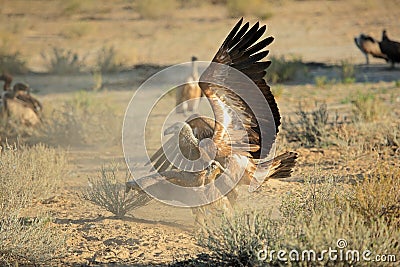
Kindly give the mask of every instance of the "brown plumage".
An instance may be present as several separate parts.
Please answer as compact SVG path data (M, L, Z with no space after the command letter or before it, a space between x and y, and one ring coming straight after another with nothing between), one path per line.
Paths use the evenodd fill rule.
M366 64L369 65L369 55L371 55L375 58L380 58L384 59L388 62L388 56L383 53L382 52L380 47L379 42L369 35L361 34L359 36L354 38L355 43L356 45L366 57Z
M3 72L1 76L0 75L0 80L3 81L4 81L3 90L6 91L11 89L11 85L13 78L8 72Z
M400 63L400 43L396 41L390 40L388 36L386 30L383 30L382 35L382 40L379 44L380 48L383 53L387 55L389 63L390 61L391 63L391 67L394 68L395 63Z
M13 86L13 89L14 97L24 102L30 107L31 107L33 111L39 115L40 115L43 109L43 107L41 103L34 97L30 94L29 95L30 90L29 86L23 83L18 83Z
M207 118L195 115L191 116L184 122L177 122L165 130L164 135L172 134L171 138L150 158L150 162L155 170L169 181L180 184L186 183L199 185L212 184L221 178L223 182L211 192L204 192L207 199L209 194L226 194L229 201L232 205L237 196L236 184L251 185L257 187L268 178L282 178L290 176L298 154L294 152L287 152L273 159L267 158L273 148L280 123L280 114L274 97L264 79L266 73L265 69L269 66L271 62L261 62L267 55L269 50L263 50L273 41L273 37L268 37L258 42L266 30L266 26L259 27L259 22L249 29L249 23L242 25L242 18L228 35L212 61L219 64L212 64L205 70L200 79L200 88L209 101L214 114L214 118ZM249 93L248 88L242 83L238 83L237 77L226 66L236 69L252 80L256 87L252 87L256 94ZM196 164L210 163L205 169L198 171ZM147 181L155 176L148 176L137 179L136 181ZM245 102L239 95L247 93L246 98L249 103ZM127 188L136 188L136 182L132 182ZM154 181L149 187L166 180ZM175 198L168 194L164 197ZM222 80L226 86L220 86ZM245 173L239 173L240 168ZM147 183L141 183L146 188Z
M11 91L8 91L4 93L3 92L1 101L2 105L2 114L8 118L12 118L20 122L25 125L30 126L34 126L41 122L39 115L35 112L33 107L31 104L21 100L15 97L15 93Z
M199 77L197 63L196 64L197 58L193 56L192 59L191 71L191 75L187 79L184 85L178 87L176 91L176 99L177 113L182 113L186 114L189 112L196 112L198 108L200 100L201 94L201 90L198 84Z

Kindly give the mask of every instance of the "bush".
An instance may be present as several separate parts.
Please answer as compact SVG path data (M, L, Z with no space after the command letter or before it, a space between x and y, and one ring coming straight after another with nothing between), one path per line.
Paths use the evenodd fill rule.
M125 185L130 175L126 174L124 182L119 181L117 177L117 168L113 167L107 170L103 167L101 170L100 176L96 178L89 178L89 186L82 194L82 198L92 203L105 209L118 217L124 217L127 213L132 211L137 208L141 207L148 203L151 199L145 192L139 192L132 190L126 193L126 187Z
M116 72L122 69L122 63L118 60L116 51L113 46L110 47L102 47L98 53L96 66L99 70L99 71L103 73L112 72Z
M138 1L137 4L137 11L140 15L142 19L157 19L164 18L169 16L175 11L178 6L178 2L175 0L166 0L162 1L156 0L148 0L144 1Z
M25 73L28 71L25 60L23 60L21 55L18 51L14 52L12 52L3 45L0 49L0 72L5 71L7 71L14 74L18 74Z
M349 84L354 83L356 79L355 78L355 70L354 65L349 62L350 61L342 60L340 63L340 74L342 82L342 83Z
M335 138L333 138L331 131L332 126L337 123L337 117L331 122L329 118L329 113L327 109L327 105L323 104L319 105L316 102L316 109L312 111L308 112L303 109L301 105L299 105L299 109L296 113L297 119L293 121L290 117L288 121L283 121L283 127L285 135L288 141L293 142L299 142L301 146L310 147L318 147L327 146L335 143Z
M211 257L222 265L227 266L254 266L258 261L257 256L257 252L265 246L276 247L279 235L279 225L277 221L271 219L269 215L253 211L243 211L235 214L231 217L226 215L222 216L220 221L211 226L209 224L199 238L199 245L208 249L212 253Z
M365 176L363 180L357 183L354 187L354 196L351 203L353 208L355 209L367 219L371 221L383 217L385 221L397 223L400 227L400 190L398 190L400 187L400 169L393 166L389 166L385 164L381 164L370 174Z
M4 264L18 266L18 264L42 264L56 257L55 251L60 255L64 245L64 238L52 225L51 219L47 216L41 216L31 219L21 217L25 209L31 205L36 200L42 200L51 197L56 191L59 185L64 172L66 163L64 154L53 149L48 148L42 145L37 145L30 148L24 147L20 148L12 147L5 148L0 155L0 263L3 267Z
M353 110L352 110L354 117L355 121L364 121L369 122L377 120L382 120L382 118L386 116L387 112L386 106L375 94L369 93L364 94L359 92L353 99L351 102L353 106Z
M283 56L279 57L271 57L271 66L267 70L267 81L274 83L280 83L289 81L295 79L296 75L300 72L305 73L307 69L299 58L295 58L288 60Z
M51 55L43 53L41 54L43 59L47 62L47 69L49 73L56 74L69 74L78 73L83 70L85 58L80 59L78 54L70 50L66 50L61 48L53 47Z
M115 144L120 141L120 131L122 126L121 122L122 118L119 120L114 108L107 103L94 92L81 91L74 94L72 98L55 107L48 106L45 111L43 122L35 137L35 141L43 142L54 145L66 144L67 145L74 144L78 145L87 144L101 144L106 145Z

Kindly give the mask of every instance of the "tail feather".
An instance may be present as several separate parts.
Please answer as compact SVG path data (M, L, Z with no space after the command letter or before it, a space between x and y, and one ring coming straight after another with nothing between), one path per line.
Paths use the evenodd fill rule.
M291 174L295 165L297 157L298 157L298 153L294 152L286 152L278 156L273 159L274 163L271 167L270 172L268 176L268 178L276 179L281 178L286 178L290 177Z

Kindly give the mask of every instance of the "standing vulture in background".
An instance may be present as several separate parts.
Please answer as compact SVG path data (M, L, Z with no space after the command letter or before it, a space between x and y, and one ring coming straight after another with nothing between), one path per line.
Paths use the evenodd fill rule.
M198 108L200 100L201 94L201 89L198 84L199 76L198 71L198 67L196 62L197 58L193 56L191 60L192 64L191 65L191 75L187 79L185 84L177 88L176 95L176 99L177 113L182 113L186 114L189 112L196 112Z
M396 41L393 41L388 38L386 30L383 30L382 35L382 40L379 44L380 48L383 53L387 55L389 63L390 61L391 63L391 67L394 68L395 63L400 63L400 43Z
M380 43L372 37L368 35L360 34L359 36L354 38L355 43L356 45L366 57L366 64L369 65L369 56L367 55L371 55L376 58L380 58L385 59L387 62L388 60L387 56L383 53L382 52L380 47Z
M237 196L236 184L253 185L259 186L266 179L272 177L282 178L290 176L298 154L294 152L287 152L272 159L267 158L268 154L272 151L281 121L280 113L273 95L264 78L266 73L265 69L270 65L271 61L260 61L267 56L269 51L264 49L273 41L274 37L268 37L258 42L266 29L265 25L260 27L258 22L250 28L248 22L242 25L243 17L234 27L228 35L215 56L211 65L202 74L199 84L203 94L207 97L215 117L209 118L193 115L184 122L177 122L165 130L164 135L173 135L149 160L153 167L164 179L154 179L155 175L146 176L127 183L127 189L140 190L139 185L144 189L156 189L159 184L167 184L167 181L180 185L189 187L216 183L219 179L223 180L214 189L227 197L230 204L234 203ZM254 83L259 94L251 94L245 97L251 102L251 107L238 95L247 92L247 87L236 83L235 76L227 66L236 69L249 78ZM188 171L192 166L187 166L182 156L192 161L199 159L210 163L203 171ZM174 200L176 196L164 193L165 200ZM230 86L222 86L211 80L225 81ZM208 143L202 144L202 140L212 140L212 144ZM209 198L208 193L212 194L216 192L206 192L204 197ZM212 149L215 153L215 158L210 157ZM244 173L237 172L240 169L244 169ZM242 137L245 131L247 138ZM226 191L229 187L234 189Z

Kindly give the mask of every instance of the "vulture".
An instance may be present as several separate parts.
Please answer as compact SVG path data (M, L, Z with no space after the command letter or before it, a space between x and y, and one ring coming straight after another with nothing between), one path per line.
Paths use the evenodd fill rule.
M2 95L1 104L2 112L3 116L12 117L16 119L23 124L29 126L34 126L41 122L40 116L35 111L34 107L31 103L23 101L17 98L15 92L11 91L5 91Z
M382 53L380 46L380 42L379 42L372 37L368 35L366 35L362 33L357 37L354 38L354 39L356 45L366 57L366 64L369 65L369 55L371 55L376 58L380 58L384 59L388 62L388 58L386 54Z
M394 64L396 63L400 63L400 43L396 41L390 40L387 35L387 31L383 29L382 35L382 39L379 45L382 52L387 55L389 63L390 61L391 63L391 67L394 68Z
M9 73L5 72L4 71L0 77L0 80L3 81L4 81L3 90L6 91L11 89L11 85L13 78Z
M199 84L202 93L208 100L213 112L213 118L194 114L184 121L180 121L165 129L164 134L172 136L153 154L148 162L157 173L126 182L127 189L143 190L157 196L160 200L178 200L198 211L202 210L194 205L203 199L222 200L232 206L238 196L237 185L247 185L253 191L269 178L284 178L290 176L298 155L296 152L286 152L276 157L271 157L281 122L281 118L276 101L264 78L271 61L262 61L268 54L269 50L263 50L275 39L270 36L259 41L266 29L265 25L260 27L259 22L250 27L249 22L243 24L243 17L236 24L223 42L211 63L200 77ZM183 187L197 187L202 194L188 195L172 190L173 184Z
M23 83L16 83L11 91L11 83L13 79L9 73L3 73L0 77L4 82L3 92L0 99L1 103L1 107L2 115L8 117L14 117L23 124L30 126L34 126L41 121L40 116L43 108L41 103L35 98L30 94L30 90L29 86Z
M197 59L195 56L192 56L191 63L191 75L187 79L184 85L178 87L176 91L176 102L177 110L176 108L177 113L182 113L186 114L189 112L193 112L197 111L202 93L201 89L198 84L199 76L198 72Z

